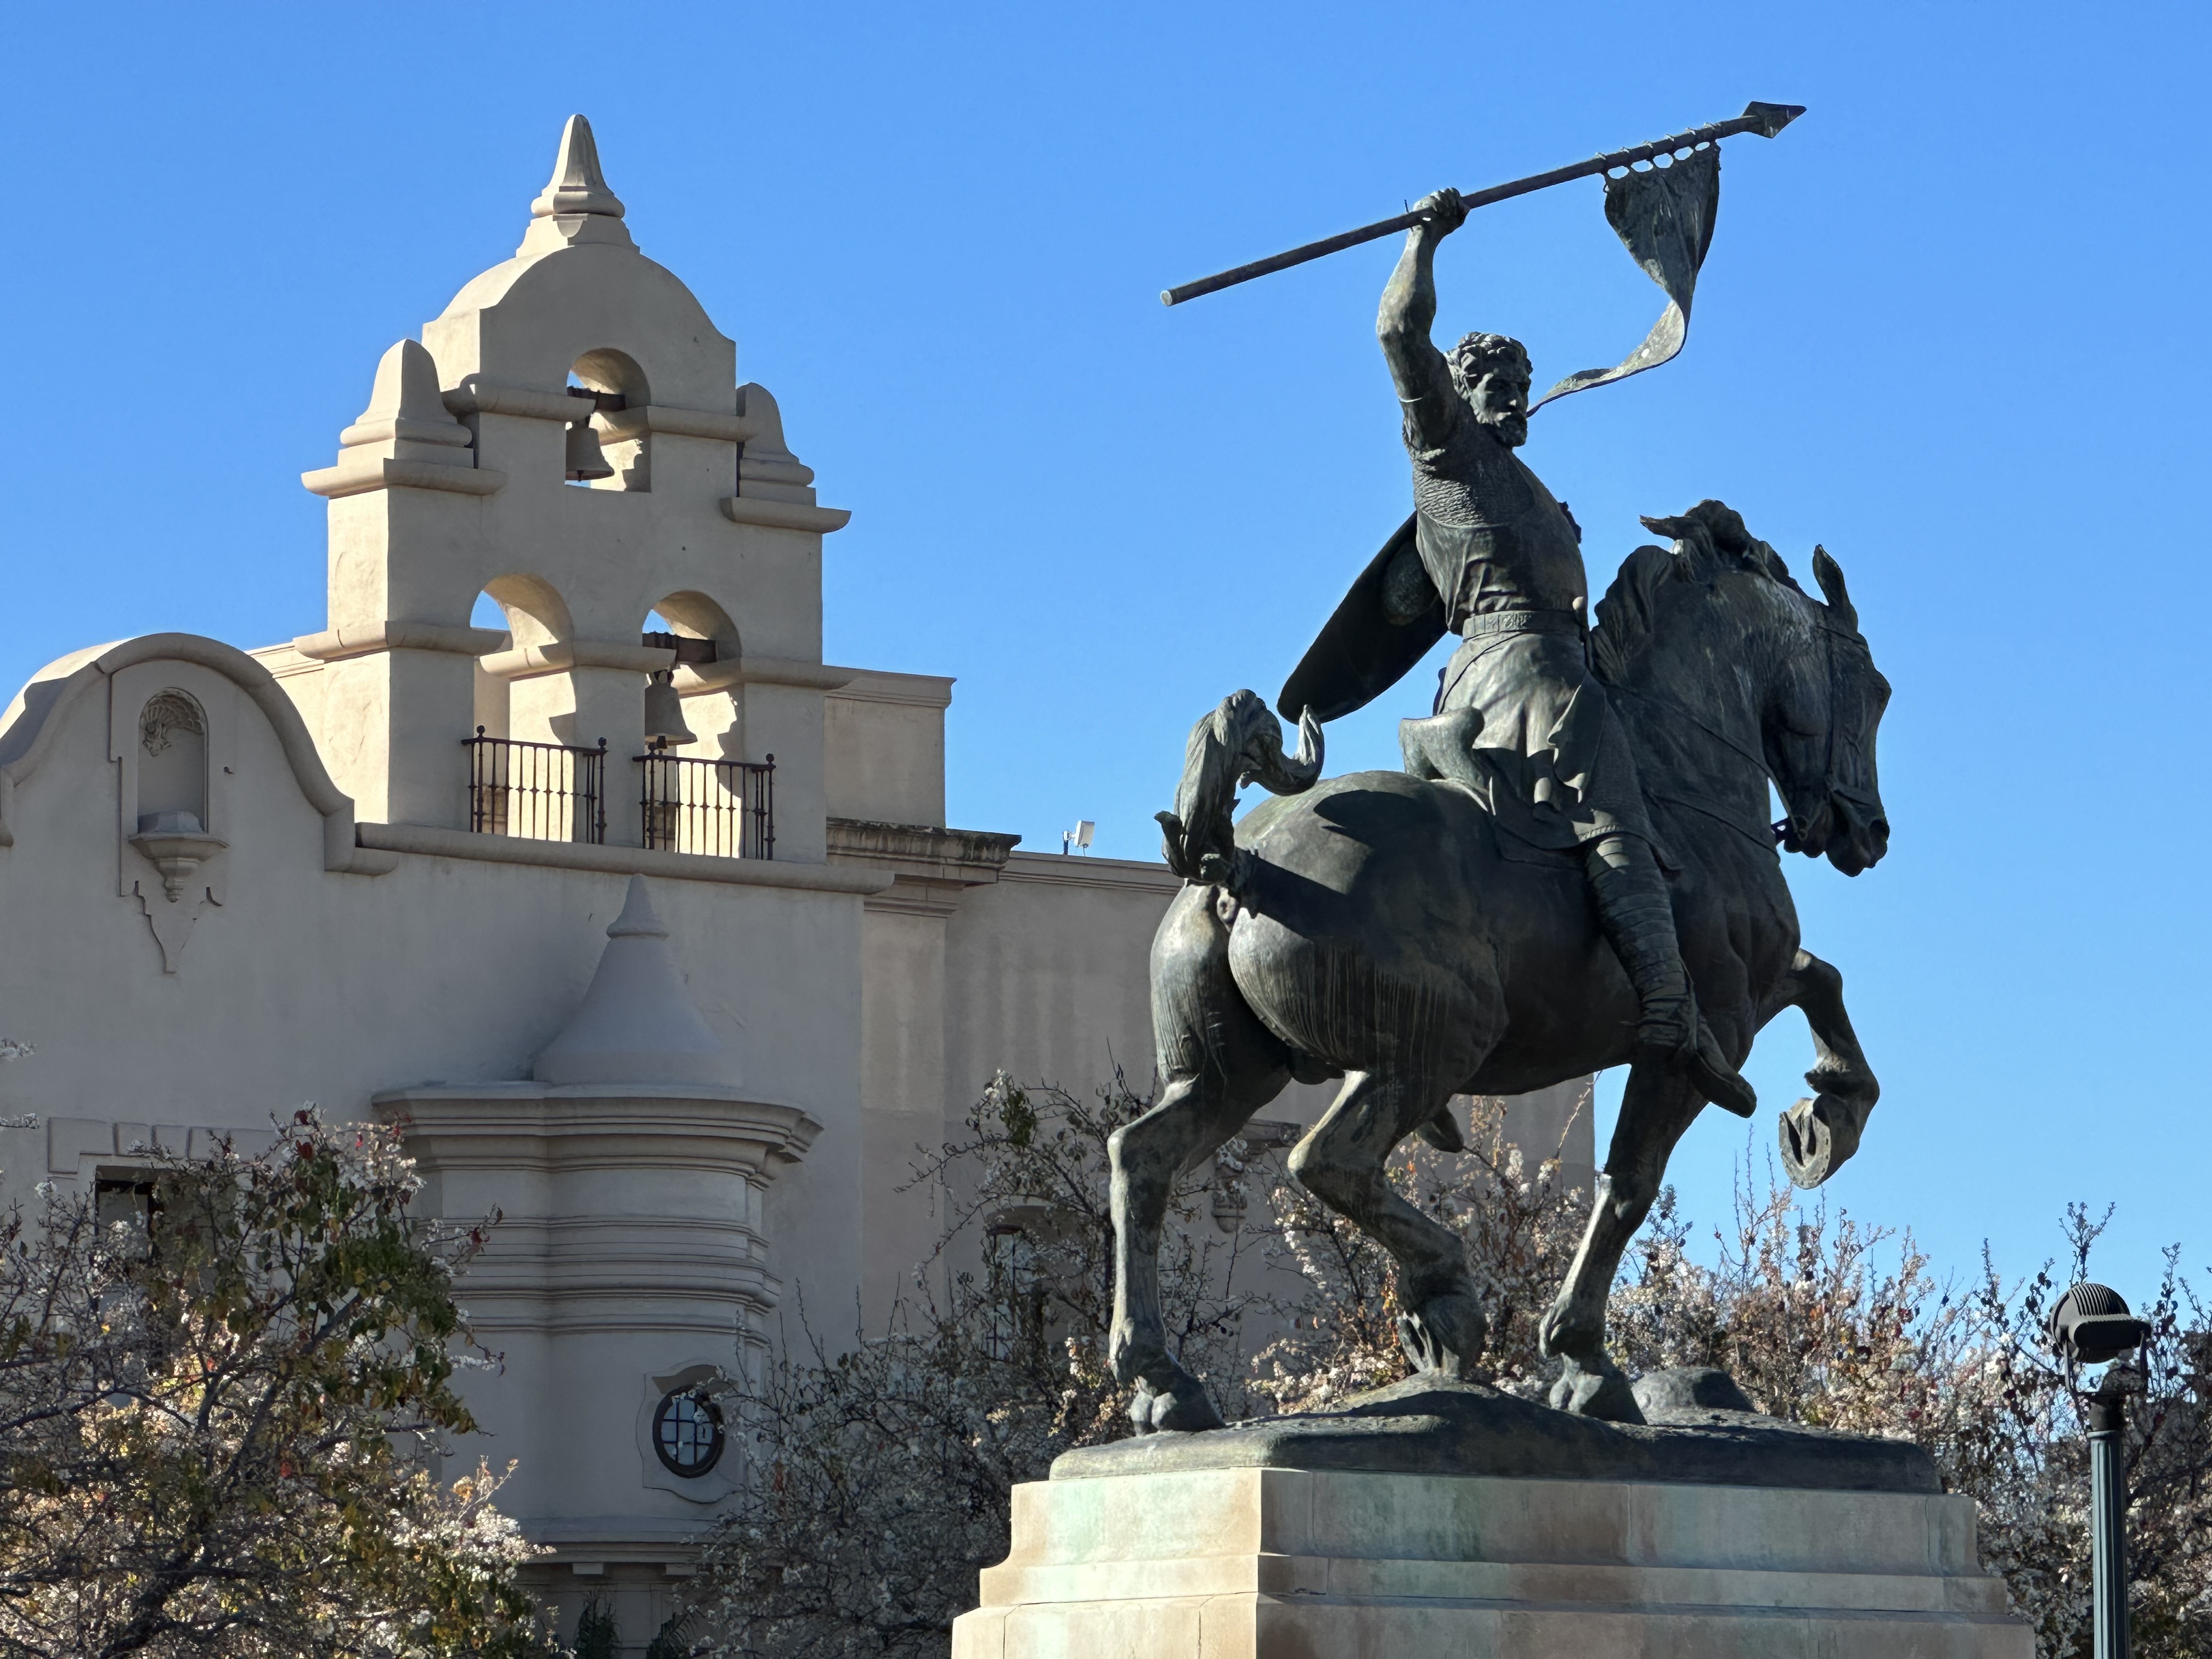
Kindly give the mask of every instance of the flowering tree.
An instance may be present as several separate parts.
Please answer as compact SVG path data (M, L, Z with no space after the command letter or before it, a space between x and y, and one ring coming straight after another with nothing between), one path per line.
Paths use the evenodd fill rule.
M882 1333L856 1336L838 1353L808 1328L786 1334L783 1356L750 1388L733 1388L725 1403L754 1476L708 1546L691 1597L707 1653L794 1656L943 1654L953 1617L972 1604L976 1571L1005 1555L1011 1487L1040 1476L1060 1451L1129 1431L1105 1358L1113 1292L1106 1138L1146 1104L1118 1079L1088 1103L1054 1088L1024 1089L1000 1076L967 1119L967 1137L930 1159L915 1178L943 1189L951 1207L941 1249ZM1243 1285L1256 1234L1241 1224L1224 1232L1205 1219L1210 1171L1179 1185L1162 1278L1172 1340L1217 1375L1241 1376L1240 1322L1261 1294Z
M41 1213L0 1221L0 1652L13 1659L113 1659L125 1655L401 1658L550 1654L515 1570L534 1553L491 1503L502 1478L484 1467L447 1484L430 1468L440 1438L474 1426L451 1382L468 1329L453 1298L453 1274L483 1243L483 1231L434 1228L407 1213L417 1182L392 1130L327 1125L311 1110L300 1112L266 1154L187 1160L149 1151L136 1191L119 1195L43 1194Z
M946 1652L951 1620L972 1602L977 1570L1004 1557L1011 1486L1043 1477L1059 1451L1128 1432L1103 1357L1111 1289L1105 1137L1145 1104L1118 1081L1094 1105L999 1079L968 1122L969 1134L920 1172L955 1195L939 1258L971 1263L935 1294L919 1287L884 1333L839 1354L811 1337L728 1405L748 1443L754 1480L708 1547L692 1598L692 1652L704 1656L937 1656ZM1914 1243L1805 1202L1769 1171L1762 1187L1746 1178L1711 1267L1694 1261L1672 1193L1664 1195L1612 1299L1612 1348L1632 1373L1682 1364L1721 1365L1771 1415L1917 1442L1934 1455L1948 1487L1977 1500L1984 1559L2035 1627L2041 1659L2085 1654L2088 1552L2081 1398L2051 1356L2042 1324L2060 1286L2084 1277L2100 1223L2069 1213L2065 1262L2008 1287L1989 1262L1966 1284L1940 1280ZM1178 1188L1161 1267L1172 1341L1231 1415L1316 1408L1405 1376L1388 1255L1303 1191L1263 1145L1235 1142ZM2125 1383L2135 1390L2127 1456L2137 1650L2147 1659L2198 1659L2212 1651L2212 1424L2205 1415L2212 1330L2172 1258L2148 1314L2154 1334ZM1393 1182L1461 1232L1492 1319L1487 1381L1540 1399L1552 1378L1534 1338L1586 1217L1589 1194L1565 1185L1555 1158L1530 1163L1504 1139L1502 1103L1476 1101L1464 1157L1413 1146L1393 1164Z
M1658 1206L1613 1301L1612 1335L1616 1358L1632 1371L1672 1364L1715 1364L1729 1371L1762 1411L1794 1421L1918 1442L1934 1456L1948 1489L1976 1499L1983 1562L2004 1577L2014 1610L2034 1624L2042 1659L2087 1654L2091 1578L2085 1393L2055 1358L2044 1327L2063 1287L2090 1277L2091 1251L2105 1224L2074 1206L2064 1218L2065 1255L2009 1286L1987 1255L1972 1280L1938 1280L1909 1233L1896 1237L1802 1201L1769 1172L1763 1192L1741 1181L1732 1229L1716 1232L1717 1266L1692 1263L1671 1193ZM2132 1394L2124 1461L2136 1649L2146 1659L2192 1659L2212 1651L2212 1335L2204 1309L2180 1274L2173 1250L2147 1314L2153 1334L2136 1363L2109 1380Z
M1131 1431L1106 1360L1113 1284L1107 1138L1148 1103L1118 1079L1090 1103L1056 1088L1023 1089L1001 1075L967 1120L967 1134L916 1171L951 1205L939 1255L884 1330L837 1352L805 1329L755 1385L732 1388L724 1405L748 1449L751 1479L707 1547L691 1596L702 1655L942 1656L953 1618L973 1604L977 1571L1006 1555L1011 1487L1043 1476L1059 1452ZM1161 1256L1161 1288L1171 1345L1232 1418L1311 1404L1402 1376L1387 1257L1364 1236L1311 1202L1261 1145L1237 1142L1176 1186ZM1431 1155L1394 1173L1453 1216L1472 1241L1493 1296L1517 1297L1533 1279L1561 1268L1579 1224L1581 1199L1558 1188L1556 1164L1525 1178L1493 1105L1477 1107L1477 1141L1492 1154L1448 1165ZM1528 1322L1502 1322L1517 1378L1536 1364Z

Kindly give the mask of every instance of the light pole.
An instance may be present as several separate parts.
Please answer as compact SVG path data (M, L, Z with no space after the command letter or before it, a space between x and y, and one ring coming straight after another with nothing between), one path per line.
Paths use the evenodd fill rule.
M2124 1393L2122 1379L2109 1369L2088 1403L2087 1421L2091 1459L2094 1659L2129 1659L2130 1650L2124 1534ZM2053 1309L2049 1322L2050 1339L2065 1362L2069 1388L2079 1365L2108 1364L2132 1352L2148 1338L2148 1327L2132 1316L2124 1299L2108 1287L2087 1283L2074 1285Z

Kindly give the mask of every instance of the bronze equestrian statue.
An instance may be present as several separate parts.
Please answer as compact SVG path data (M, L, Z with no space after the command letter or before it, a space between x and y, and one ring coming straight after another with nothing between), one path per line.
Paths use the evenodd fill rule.
M1515 452L1527 437L1530 363L1517 341L1471 333L1446 357L1431 345L1434 248L1465 216L1455 191L1429 197L1384 295L1377 329L1402 404L1417 510L1366 569L1285 687L1280 708L1301 727L1294 756L1260 699L1240 691L1194 728L1175 812L1161 814L1169 863L1187 879L1155 937L1151 976L1161 1097L1112 1142L1118 1283L1111 1356L1140 1430L1202 1430L1222 1421L1201 1386L1165 1350L1156 1260L1170 1183L1227 1140L1291 1080L1344 1079L1337 1101L1290 1154L1290 1170L1316 1195L1379 1240L1398 1261L1401 1342L1419 1371L1462 1378L1480 1358L1487 1327L1457 1237L1392 1189L1384 1162L1409 1133L1456 1146L1448 1103L1456 1093L1519 1094L1622 1063L1632 1071L1587 1232L1540 1337L1565 1367L1551 1403L1575 1413L1640 1421L1628 1384L1603 1348L1605 1302L1624 1250L1656 1196L1670 1149L1708 1100L1748 1117L1756 1103L1738 1070L1759 1029L1787 1006L1802 1009L1815 1037L1814 1095L1784 1115L1783 1154L1794 1180L1815 1186L1850 1155L1879 1091L1844 1014L1837 971L1803 951L1775 843L1858 874L1887 850L1874 748L1889 688L1875 667L1835 561L1816 548L1812 563L1825 603L1802 591L1777 553L1716 501L1645 526L1674 541L1631 553L1590 623L1577 526ZM1393 685L1448 629L1461 635L1430 718L1401 723L1407 769L1321 780L1321 726ZM1237 787L1255 780L1279 795L1231 827ZM1770 780L1789 817L1768 824Z

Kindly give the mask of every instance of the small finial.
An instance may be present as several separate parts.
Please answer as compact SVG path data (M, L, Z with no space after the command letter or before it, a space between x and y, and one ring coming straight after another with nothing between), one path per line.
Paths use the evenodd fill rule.
M602 172L591 126L583 114L571 115L565 127L550 181L532 204L532 217L577 215L599 215L620 219L625 213L623 203L609 189Z
M670 931L660 921L651 902L647 884L642 875L632 874L622 912L606 931L609 939L635 937L668 939Z
M395 441L466 449L471 441L470 434L444 406L436 362L426 347L410 338L394 343L379 361L368 406L340 435L341 445L349 447Z
M476 469L472 433L449 412L442 401L437 363L425 346L410 339L396 343L379 361L369 403L359 416L339 434L341 448L335 465L301 473L305 488L328 499L384 489L392 480L392 464L445 469L434 476L446 479ZM476 481L496 489L501 474L487 473ZM428 488L420 471L410 474L406 481ZM463 480L447 487L467 489L470 480Z

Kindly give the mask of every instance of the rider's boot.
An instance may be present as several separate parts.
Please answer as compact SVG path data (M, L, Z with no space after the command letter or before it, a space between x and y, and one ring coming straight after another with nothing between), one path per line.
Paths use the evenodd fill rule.
M1611 836L1592 844L1586 856L1587 876L1602 930L1623 963L1642 1005L1636 1045L1638 1060L1654 1060L1687 1073L1710 1101L1746 1118L1756 1111L1756 1094L1726 1057L1698 1013L1680 952L1666 883L1647 842L1635 836Z

